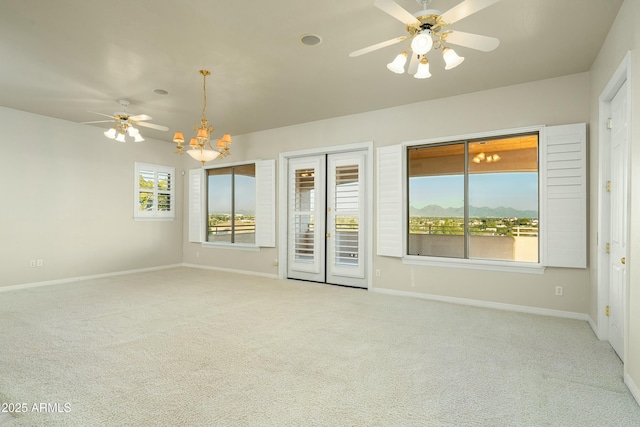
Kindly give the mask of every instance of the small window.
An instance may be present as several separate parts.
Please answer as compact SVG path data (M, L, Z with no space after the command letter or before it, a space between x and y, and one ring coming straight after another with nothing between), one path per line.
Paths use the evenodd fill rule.
M175 218L175 205L174 190L175 168L166 166L141 163L135 162L135 182L134 219L149 219L170 220Z
M206 236L207 242L256 245L256 164L250 164L208 169L207 174L207 232Z
M485 139L470 140L408 148L408 157L408 255L465 259L474 259L539 263L539 246L538 133Z

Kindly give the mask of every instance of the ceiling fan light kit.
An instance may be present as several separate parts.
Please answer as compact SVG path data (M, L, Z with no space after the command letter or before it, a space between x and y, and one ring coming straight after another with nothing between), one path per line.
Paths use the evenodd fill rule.
M206 77L212 74L207 70L198 70L203 77L203 92L204 94L203 101L202 117L199 125L194 126L194 131L196 132L196 136L190 139L189 145L191 149L186 152L194 159L200 161L202 165L219 157L225 157L230 154L229 145L232 143L231 134L225 134L218 141L214 149L211 145L210 138L214 131L213 127L209 125L206 116L207 97L206 90ZM183 144L185 140L182 132L175 132L173 140L177 145L176 154L182 155L185 153Z
M413 15L392 0L375 0L375 6L405 24L408 35L394 38L353 52L349 56L356 57L406 40L410 40L411 55L404 51L395 57L393 61L387 64L388 69L397 74L404 74L407 60L410 55L411 59L407 71L419 80L431 77L428 60L426 54L433 50L441 50L445 64L445 70L450 70L461 64L465 58L459 55L450 47L444 44L457 45L486 52L492 51L499 46L499 40L495 38L451 30L447 28L456 22L492 5L500 0L465 0L444 13L434 9L426 9L432 0L416 0L418 4L422 5L422 10Z
M144 121L153 119L149 116L144 114L131 116L125 109L131 104L126 100L119 100L118 102L124 111L118 112L111 115L96 112L92 112L107 117L111 120L106 120L83 122L83 124L105 123L111 122L115 123L111 128L104 132L105 136L118 142L126 142L126 136L133 138L135 142L142 142L144 139L137 128L134 125L150 128L162 131L167 131L168 127L151 123L145 123Z

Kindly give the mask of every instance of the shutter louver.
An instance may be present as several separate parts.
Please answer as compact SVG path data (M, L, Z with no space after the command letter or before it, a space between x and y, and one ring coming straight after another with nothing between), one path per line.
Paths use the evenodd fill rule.
M275 224L276 220L275 215L275 160L268 160L256 162L256 213L255 217L256 225L256 245L263 247L275 247Z
M189 242L194 242L198 243L203 241L203 231L205 223L205 219L203 215L203 210L204 174L204 169L191 169L189 172Z
M402 203L403 199L402 178L402 145L393 146L381 147L377 149L377 203L378 207L377 236L377 254L381 256L403 257L403 214Z

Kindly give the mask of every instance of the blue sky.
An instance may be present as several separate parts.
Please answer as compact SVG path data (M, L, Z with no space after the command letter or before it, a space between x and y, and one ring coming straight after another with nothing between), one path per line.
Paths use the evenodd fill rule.
M510 207L521 210L538 210L538 190L537 173L533 172L510 173L475 174L469 175L469 183L470 205L476 207ZM458 208L463 206L464 191L462 175L448 175L444 176L410 178L409 197L411 206L418 209L431 204L438 205L444 208Z
M213 175L208 177L209 181L208 189L208 201L209 213L231 213L231 175ZM236 212L255 213L255 177L251 177L239 174L235 175L236 205Z

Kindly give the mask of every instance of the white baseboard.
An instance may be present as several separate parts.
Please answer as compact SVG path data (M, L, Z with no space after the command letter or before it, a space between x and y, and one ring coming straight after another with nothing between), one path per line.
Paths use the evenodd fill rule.
M233 273L247 275L256 276L275 279L279 278L278 274L264 273L245 270L227 268L211 266L201 265L188 263L184 263L180 266L191 268L196 268L200 269L220 271Z
M371 291L389 295L404 296L442 302L471 306L517 312L556 317L587 321L589 316L587 314L557 310L501 303L461 298L443 296L413 292L395 290L379 288L373 288Z
M631 377L627 374L625 374L624 377L624 381L633 396L638 404L640 405L640 390Z
M171 264L173 265L168 265L130 270L84 276L80 276L54 280L29 283L0 287L0 292L4 292L38 287L55 285L75 282L94 279L118 276L130 274L154 271L180 267L183 265L181 264Z
M589 315L587 315L587 321L589 325L598 339L603 340L599 335L599 329L592 317Z

